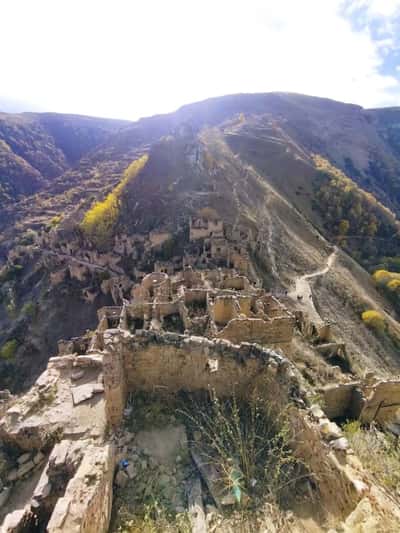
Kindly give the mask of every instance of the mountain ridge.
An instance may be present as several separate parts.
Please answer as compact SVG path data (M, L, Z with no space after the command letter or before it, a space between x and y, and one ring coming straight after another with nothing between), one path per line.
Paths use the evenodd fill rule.
M310 224L328 240L340 241L343 248L365 264L377 264L386 251L396 253L397 242L377 246L374 234L365 236L366 245L361 249L339 234L340 211L345 197L330 185L329 194L335 194L336 210L327 223L326 212L318 208L318 192L323 184L334 183L335 169L321 174L316 167L313 154L318 153L344 172L348 172L358 187L374 192L384 205L399 213L398 200L391 192L394 183L397 187L396 169L400 166L391 145L383 139L388 129L379 116L380 132L375 127L375 117L359 106L324 99L286 93L230 95L184 106L174 113L142 119L134 123L54 114L28 114L28 122L43 131L53 128L52 154L60 154L54 160L64 167L53 179L47 178L34 193L21 196L17 204L6 200L0 219L2 234L0 245L5 269L18 259L20 244L47 234L52 236L51 253L58 253L54 246L95 249L95 245L84 239L80 225L85 214L95 202L102 202L121 181L124 172L134 160L148 153L149 160L144 169L125 189L118 200L119 210L110 235L110 249L98 253L113 255L114 239L139 233L146 242L152 232L170 234L172 240L159 248L138 249L135 259L116 254L114 259L126 276L144 270L151 271L157 258L173 259L174 246L181 255L189 218L205 207L214 208L232 229L243 224L252 232L262 227L260 241L266 241L256 253L267 285L287 289L297 269L296 262L307 264L307 260L293 249L292 268L280 266L279 254L273 260L271 234L277 230L284 242L304 225ZM111 294L105 295L98 291L98 281L89 274L85 285L95 287L95 304L80 325L71 320L70 336L93 325L96 308L110 299ZM51 287L47 263L51 256L33 244L39 267L42 291L49 291L52 303L57 302L59 287ZM34 344L42 362L54 351L59 328L52 325L45 318L39 329L53 331L49 345L35 332ZM33 296L29 277L12 283L17 311ZM388 180L380 181L381 174L370 176L370 159L374 153L380 155L379 163L393 163ZM84 317L90 307L80 295L83 281L74 279L71 306ZM4 308L0 322L2 342L14 337L12 319ZM300 249L308 247L309 231L302 230L296 238ZM367 224L382 224L378 216L371 210ZM35 270L26 257L22 272ZM388 126L396 131L397 109ZM57 134L65 141L64 151L56 145ZM293 208L301 224L288 214ZM83 147L79 136L80 127L85 134ZM7 281L4 302L10 301ZM326 253L313 250L310 257ZM361 198L354 187L354 198ZM42 306L49 310L50 300ZM394 352L388 344L384 351ZM264 207L271 204L271 212Z

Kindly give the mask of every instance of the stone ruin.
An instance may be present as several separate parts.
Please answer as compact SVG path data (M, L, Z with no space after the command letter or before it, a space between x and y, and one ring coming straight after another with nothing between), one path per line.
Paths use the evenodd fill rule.
M144 277L140 284L135 285L131 292L133 298L131 302L126 301L121 309L121 327L133 332L137 330L170 331L224 339L239 343L243 341L284 348L291 344L296 319L276 298L262 289L255 287L245 276L239 275L232 269L225 269L197 271L187 268L172 277L162 272L150 274Z
M62 230L53 230L49 232L39 232L34 245L28 247L30 255L40 248L41 260L49 271L52 285L57 285L69 279L74 279L83 284L89 282L89 286L82 288L82 298L90 305L100 293L110 295L115 305L121 305L124 295L128 293L133 283L142 280L149 272L149 264L153 265L154 273L165 273L172 276L187 267L212 270L220 267L234 269L239 274L249 277L253 282L257 281L248 251L254 250L256 246L257 236L244 227L226 228L222 220L213 209L206 208L188 219L188 227L178 228L186 235L182 254L164 259L159 257L164 245L171 241L173 234L169 228L151 231L146 234L115 235L113 248L106 252L100 252L89 242L82 242L72 236L65 240ZM128 277L122 265L133 262L132 271ZM90 282L97 277L103 278L100 287Z
M64 247L58 260L63 268L52 273L53 282L58 283L67 268L72 276L84 281L90 269L112 269L114 275L102 282L102 291L111 293L116 306L99 309L97 329L81 337L59 341L59 354L49 360L47 368L28 393L17 399L6 393L0 395L0 437L5 445L19 452L0 486L0 520L4 533L46 531L50 533L77 531L81 533L106 533L109 527L117 465L123 456L117 444L130 394L142 391L165 396L185 392L213 391L219 396L230 396L234 393L246 399L255 391L277 408L288 408L291 427L295 436L292 445L293 451L313 474L310 493L328 513L343 521L368 501L383 501L385 509L397 516L398 511L373 483L352 453L336 421L345 417L377 422L396 430L400 404L400 381L369 380L328 386L321 390L324 408L311 404L310 396L296 367L283 353L289 354L295 328L307 339L319 341L316 349L327 360L346 359L345 346L332 342L329 324L311 322L289 297L278 298L262 289L252 269L248 253L249 235L236 227L228 243L222 221L215 213L208 211L190 219L188 244L183 258L155 262L153 274L136 270L136 283L125 276L118 265L118 253L137 255L136 242L149 251L169 239L168 231L153 233L148 236L118 237L113 253L107 255ZM96 296L88 291L84 296L88 303ZM68 260L70 253L79 259ZM14 500L20 504L12 511Z
M218 396L230 396L232 392L245 397L255 389L274 405L290 406L290 419L296 435L292 448L315 476L314 489L324 506L344 518L366 497L376 490L353 457L339 427L327 417L337 417L355 394L359 397L360 413L366 416L377 403L382 413L388 406L382 405L400 384L373 384L366 390L350 384L339 393L325 392L327 406L324 413L318 406L307 407L307 395L295 366L272 348L289 346L293 334L294 318L278 300L255 286L245 277L230 270L200 271L186 269L177 275L152 273L132 288L132 299L119 307L106 307L99 311L99 325L94 333L59 343L59 355L50 359L46 370L27 394L18 399L8 397L9 405L0 423L0 436L4 443L21 451L15 467L8 472L5 486L0 494L0 501L5 507L19 488L32 479L36 481L23 507L4 516L3 532L47 531L52 533L75 531L95 533L107 532L110 521L115 467L121 457L117 452L112 436L123 423L128 394L139 391L174 394L182 390L191 392L213 390ZM258 339L260 344L247 341Z

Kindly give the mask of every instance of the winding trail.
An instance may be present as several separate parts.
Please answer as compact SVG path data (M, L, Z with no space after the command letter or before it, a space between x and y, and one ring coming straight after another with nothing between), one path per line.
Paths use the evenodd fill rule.
M122 270L120 271L115 270L110 267L106 267L84 260L75 257L71 255L58 252L54 252L53 250L47 249L41 249L46 254L50 255L67 260L73 262L87 266L90 269L99 270L105 272L111 273L118 276L124 273Z
M314 323L323 322L318 312L315 307L312 296L312 291L310 285L309 280L316 277L324 275L330 271L336 260L338 252L338 248L335 246L333 251L327 259L325 267L318 269L312 273L300 276L295 279L295 286L294 290L289 292L288 295L290 297L303 307L309 316L309 317Z

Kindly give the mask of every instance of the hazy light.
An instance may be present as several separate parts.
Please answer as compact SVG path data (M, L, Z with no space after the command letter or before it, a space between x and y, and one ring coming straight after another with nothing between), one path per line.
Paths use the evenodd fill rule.
M382 59L379 46L366 30L356 32L339 12L342 2L338 0L200 0L2 0L0 4L0 46L2 50L0 96L29 102L47 110L126 118L132 119L152 114L171 111L183 104L213 96L239 92L291 91L329 97L370 106L400 103L399 83L397 79L380 73ZM388 0L384 7L389 14L393 13L393 3Z

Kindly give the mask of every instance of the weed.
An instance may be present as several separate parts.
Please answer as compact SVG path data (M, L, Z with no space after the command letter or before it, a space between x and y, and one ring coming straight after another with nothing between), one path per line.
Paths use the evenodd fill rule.
M363 428L359 421L353 421L345 424L343 429L348 440L353 450L358 456L366 469L368 469L380 484L394 492L400 496L400 450L395 437L378 430L374 425L368 428Z
M242 492L253 495L253 500L257 502L257 497L264 499L269 497L275 500L283 500L288 494L288 487L293 488L304 466L295 458L289 445L292 438L287 417L285 412L275 414L262 398L255 396L248 402L240 400L234 396L224 400L215 398L201 405L193 404L192 408L183 410L192 434L196 431L202 436L194 445L199 447L202 455L215 465L221 476L226 492L233 492L238 502Z
M167 512L165 508L157 500L153 500L151 503L144 506L142 514L129 518L124 521L123 525L118 528L118 533L191 533L192 530L189 518L187 513L179 513L174 516Z

